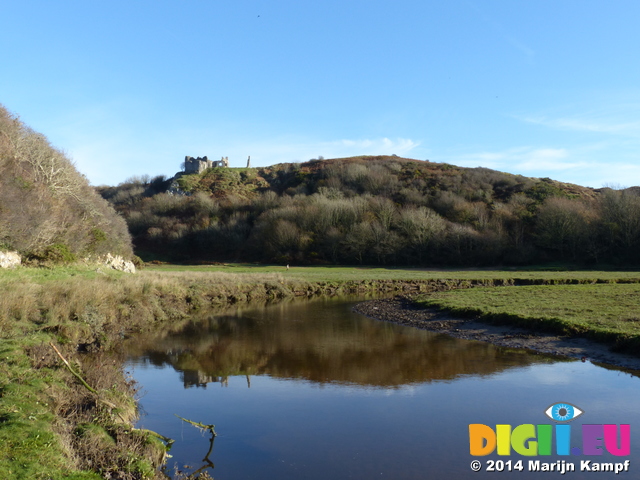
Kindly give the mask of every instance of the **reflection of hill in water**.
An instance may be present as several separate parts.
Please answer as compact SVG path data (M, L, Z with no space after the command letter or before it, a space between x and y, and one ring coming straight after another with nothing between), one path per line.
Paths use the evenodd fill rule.
M181 332L169 335L135 338L135 344L129 345L129 354L142 357L154 365L169 364L182 373L186 386L225 381L226 377L234 375L267 375L284 378L301 378L316 382L340 382L373 386L398 386L411 383L454 379L462 375L489 375L509 368L547 361L544 357L531 355L523 351L499 349L484 343L463 341L421 330L374 321L352 313L344 303L311 302L286 304L210 318L201 322L188 324Z

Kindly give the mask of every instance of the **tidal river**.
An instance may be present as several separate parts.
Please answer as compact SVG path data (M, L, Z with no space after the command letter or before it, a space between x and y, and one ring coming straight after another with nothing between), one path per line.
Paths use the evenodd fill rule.
M506 349L370 319L350 311L357 298L290 302L258 307L243 307L185 323L173 331L133 339L127 343L128 369L141 387L142 414L138 425L175 439L166 472L206 470L217 480L261 479L390 479L545 478L563 474L571 479L640 478L640 379L634 373L513 349ZM483 424L496 433L498 425L534 425L552 425L539 430L538 437L519 442L502 432L496 436L497 444L510 450L510 455L471 456L469 424ZM584 433L584 425L617 425L617 448L625 443L620 425L630 425L630 455L612 455L596 427ZM557 403L569 403L583 413L573 421L555 422L544 412ZM217 434L212 445L210 436L175 416L215 426ZM536 455L523 455L516 450L527 447ZM471 462L480 461L481 472L472 471ZM569 448L570 455L557 455L565 447ZM618 469L618 474L593 468ZM480 443L488 449L491 438Z

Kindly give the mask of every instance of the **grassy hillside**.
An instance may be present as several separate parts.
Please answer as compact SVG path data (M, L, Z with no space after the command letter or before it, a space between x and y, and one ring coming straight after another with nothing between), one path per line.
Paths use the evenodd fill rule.
M132 257L131 241L124 221L105 200L100 197L64 154L51 146L45 137L26 126L17 118L0 105L0 250L16 250L28 257L50 260L71 260L75 257L110 252Z
M214 168L197 175L180 175L173 184L179 189L169 189L173 179L135 179L114 187L102 187L98 190L125 216L140 256L190 262L205 261L254 261L303 264L452 265L470 266L504 264L524 265L543 262L633 265L640 263L640 197L636 190L593 189L542 178L531 178L480 168L468 168L389 156L369 156L306 162L251 169Z

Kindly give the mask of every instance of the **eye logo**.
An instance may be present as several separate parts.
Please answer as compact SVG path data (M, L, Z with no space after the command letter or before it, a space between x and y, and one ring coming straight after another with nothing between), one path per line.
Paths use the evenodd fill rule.
M567 403L556 403L547 408L544 413L553 420L557 422L568 422L573 420L579 416L584 413L584 412L574 405Z

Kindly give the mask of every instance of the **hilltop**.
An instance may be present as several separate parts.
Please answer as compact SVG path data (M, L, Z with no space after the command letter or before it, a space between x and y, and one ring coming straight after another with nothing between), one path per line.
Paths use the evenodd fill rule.
M531 178L483 168L469 168L392 156L361 156L283 164L260 168L211 168L197 174L132 179L116 187L99 187L99 192L126 218L137 252L147 259L159 258L189 262L216 261L254 261L288 263L327 263L403 265L466 265L527 264L555 261L583 264L620 263L637 264L640 259L640 199L636 188L621 191L589 188L544 178Z

